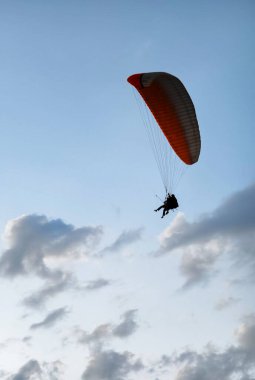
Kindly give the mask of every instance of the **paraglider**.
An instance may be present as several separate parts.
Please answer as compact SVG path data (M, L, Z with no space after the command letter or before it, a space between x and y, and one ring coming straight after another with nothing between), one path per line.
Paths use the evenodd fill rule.
M175 172L177 171L177 159L187 165L192 165L198 161L200 153L201 144L199 128L193 103L186 89L180 80L176 77L170 74L163 72L151 72L131 75L127 80L140 94L146 105L146 123L147 130L165 189L166 195L164 203L159 209L164 208L162 218L172 209L177 208L169 206L168 192L173 193ZM176 199L177 206L178 208L178 203Z
M173 210L179 207L178 202L174 194L170 195L169 192L166 196L165 200L161 206L154 210L156 212L163 208L163 213L161 217L162 218L169 213L170 210Z

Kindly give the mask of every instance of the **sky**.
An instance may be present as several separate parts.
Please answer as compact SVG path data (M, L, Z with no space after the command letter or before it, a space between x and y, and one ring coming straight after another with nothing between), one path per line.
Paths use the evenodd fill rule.
M255 380L255 304L253 295L255 284L255 203L254 114L255 0L119 0L60 0L0 0L0 7L0 157L1 186L0 209L0 288L1 310L0 349L0 380L208 380ZM154 211L164 194L164 189L131 87L126 78L136 72L170 72L183 82L194 103L199 124L202 144L199 162L187 169L176 190L180 208L163 219Z

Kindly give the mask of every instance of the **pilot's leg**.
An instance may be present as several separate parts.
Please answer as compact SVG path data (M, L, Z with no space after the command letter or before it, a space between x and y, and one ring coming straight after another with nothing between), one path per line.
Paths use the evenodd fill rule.
M164 205L163 205L158 208L153 211L158 211L164 207Z

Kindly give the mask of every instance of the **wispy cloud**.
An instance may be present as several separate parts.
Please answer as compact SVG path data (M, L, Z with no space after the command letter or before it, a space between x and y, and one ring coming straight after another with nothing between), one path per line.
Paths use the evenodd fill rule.
M39 290L33 293L29 296L27 297L23 300L23 304L32 308L38 308L45 304L45 302L49 299L62 292L74 286L72 277L69 274L63 273L61 277L51 281L50 283L44 286Z
M110 245L106 247L98 253L98 257L108 252L117 252L140 240L141 240L142 236L143 228L137 228L139 229L135 229L122 232L114 242Z
M47 328L49 328L56 324L58 321L63 319L68 313L67 309L64 306L63 308L59 308L48 314L41 322L35 323L30 326L30 329Z
M99 278L94 280L88 281L86 285L79 285L76 279L71 274L62 272L62 274L59 278L55 278L48 280L46 284L38 290L23 299L22 304L28 307L37 309L45 305L46 302L50 299L61 293L65 292L69 290L81 292L86 291L90 292L99 290L108 286L112 284L112 281L103 278Z
M238 298L230 297L225 297L227 298L222 298L216 303L215 308L216 310L221 311L232 306L233 305L239 302L239 300Z
M111 281L103 278L98 278L98 279L90 281L84 286L84 289L88 291L92 291L97 290L110 285L111 283Z

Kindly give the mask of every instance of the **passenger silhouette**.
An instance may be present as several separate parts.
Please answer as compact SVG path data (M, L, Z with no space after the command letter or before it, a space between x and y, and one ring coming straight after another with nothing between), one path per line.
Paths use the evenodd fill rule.
M178 202L174 194L170 195L169 192L166 196L164 203L161 206L154 210L156 212L163 208L163 213L161 217L162 218L169 213L170 210L173 209L178 208Z

